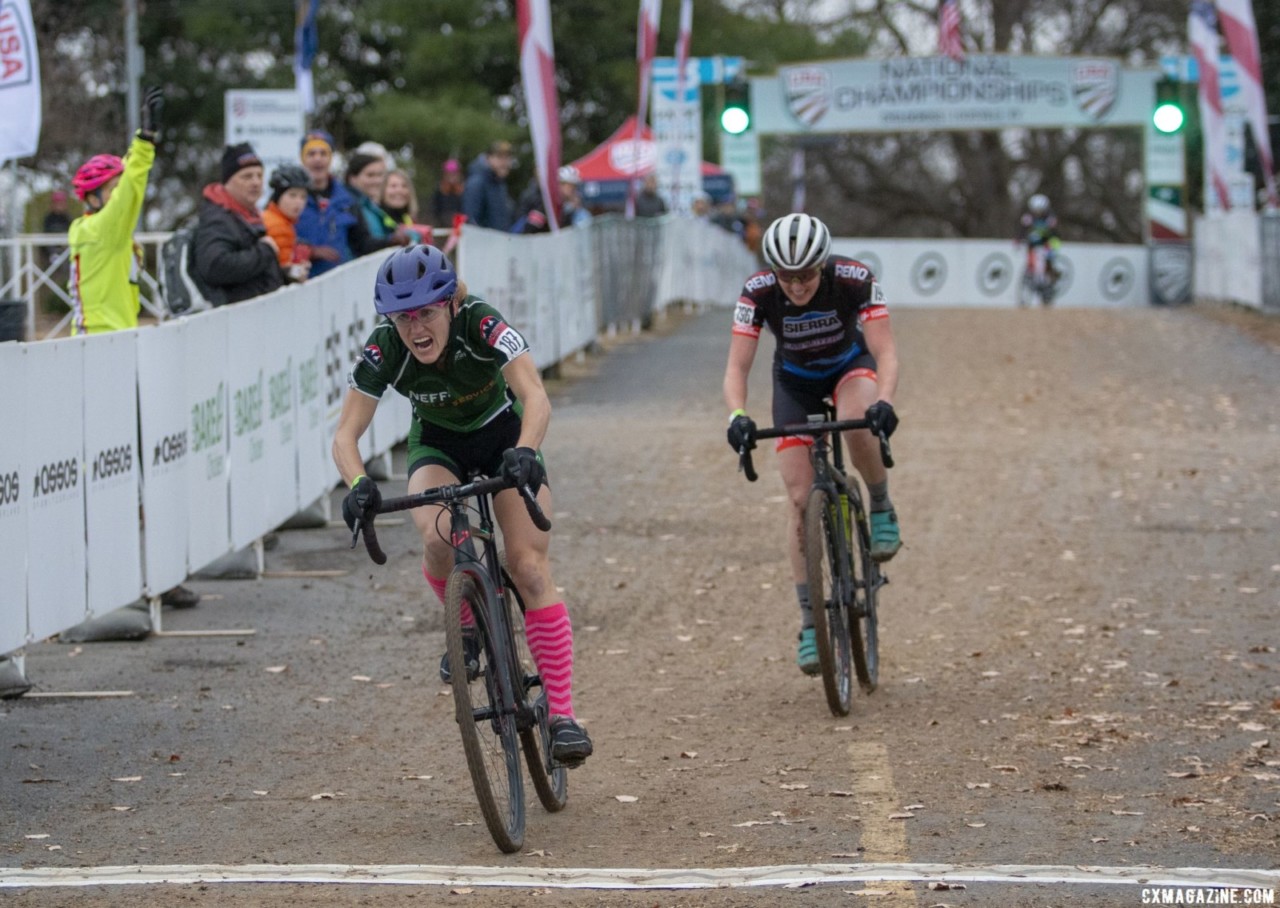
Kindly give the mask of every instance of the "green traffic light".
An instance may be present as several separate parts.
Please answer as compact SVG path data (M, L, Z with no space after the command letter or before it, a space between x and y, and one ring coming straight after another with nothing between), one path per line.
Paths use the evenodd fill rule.
M750 116L744 108L739 106L728 106L722 113L720 122L724 131L732 135L738 135L743 133L750 127Z
M1184 124L1185 116L1181 107L1174 103L1166 102L1158 105L1153 113L1153 124L1158 131L1165 134L1170 134L1178 132Z

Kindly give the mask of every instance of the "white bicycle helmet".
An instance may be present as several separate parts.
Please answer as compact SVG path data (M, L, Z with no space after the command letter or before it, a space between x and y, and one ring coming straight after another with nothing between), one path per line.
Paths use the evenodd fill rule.
M1038 193L1031 196L1028 201L1028 207L1031 213L1038 216L1046 214L1050 208L1050 202L1047 196L1043 194Z
M773 270L802 270L824 264L830 252L831 244L830 232L824 223L816 218L800 213L793 213L777 219L768 227L763 236L762 251L766 263Z

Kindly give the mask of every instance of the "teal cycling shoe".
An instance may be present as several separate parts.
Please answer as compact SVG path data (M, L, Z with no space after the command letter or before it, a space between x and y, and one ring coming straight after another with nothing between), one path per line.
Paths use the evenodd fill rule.
M894 510L870 513L871 558L878 563L886 562L892 558L901 547L901 540L897 516Z
M797 664L801 671L807 675L815 675L819 673L820 669L816 640L816 633L813 627L801 628L798 639Z

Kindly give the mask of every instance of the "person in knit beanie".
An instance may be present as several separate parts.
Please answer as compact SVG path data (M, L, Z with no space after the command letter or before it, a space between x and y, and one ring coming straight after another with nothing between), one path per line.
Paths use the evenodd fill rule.
M297 241L295 223L308 201L310 179L306 171L299 165L286 164L278 167L272 172L269 183L271 191L270 201L263 212L263 219L269 236L276 242L278 250L277 258L289 282L300 283L306 280L310 271L310 251L307 245Z
M283 284L284 274L277 260L278 246L268 235L256 203L262 195L264 170L261 160L249 143L240 143L225 147L220 164L221 182L205 186L193 248L195 272L218 297L210 301L216 305L240 301L275 290Z

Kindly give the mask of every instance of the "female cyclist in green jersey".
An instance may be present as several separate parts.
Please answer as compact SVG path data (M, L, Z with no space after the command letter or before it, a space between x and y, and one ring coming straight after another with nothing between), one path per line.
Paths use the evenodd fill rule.
M575 719L572 700L572 626L564 601L558 596L548 563L549 534L535 527L515 486L530 486L544 512L551 512L551 498L539 449L552 413L550 403L526 340L493 307L467 293L449 259L434 246L414 245L393 252L379 269L375 289L375 308L385 319L374 328L352 372L334 439L332 456L351 490L343 504L344 519L353 530L362 517L375 512L382 498L375 483L365 475L358 442L371 423L382 394L389 386L410 399L414 416L408 439L408 494L465 480L475 473L504 477L512 484L494 497L494 513L502 531L509 570L526 603L526 636L548 696L553 759L567 766L578 765L592 753L591 739ZM454 554L449 541L438 532L443 506L429 505L411 511L424 545L423 575L442 601ZM463 610L464 635L474 620ZM442 659L441 676L447 678L451 666Z

